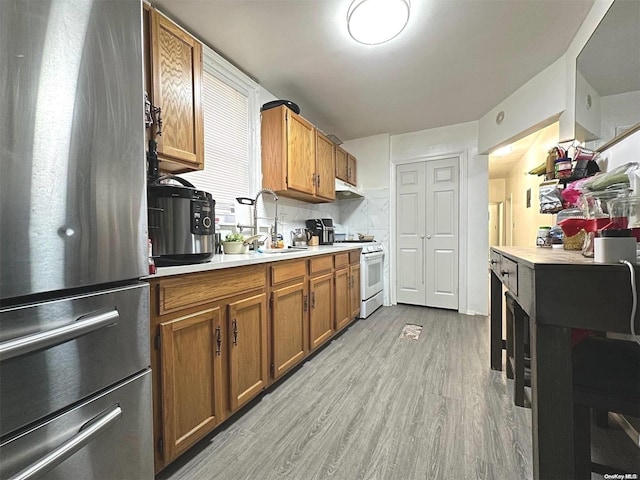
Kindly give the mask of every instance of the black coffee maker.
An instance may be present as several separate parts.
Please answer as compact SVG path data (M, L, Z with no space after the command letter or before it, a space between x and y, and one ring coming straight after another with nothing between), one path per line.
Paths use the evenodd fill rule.
M324 245L330 245L334 243L335 238L333 220L329 218L323 219L312 219L306 220L306 227L311 233L311 235L319 237L319 244Z

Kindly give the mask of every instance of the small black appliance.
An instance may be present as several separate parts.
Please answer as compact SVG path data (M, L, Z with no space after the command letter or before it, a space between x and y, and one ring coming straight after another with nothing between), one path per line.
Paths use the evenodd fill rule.
M312 219L306 220L306 228L310 231L312 236L318 236L319 240L319 244L324 245L330 245L334 243L335 239L333 220L329 218L323 219Z
M215 202L210 193L197 189L189 182L177 176L169 175L158 178L155 182L148 185L149 237L152 242L152 255L156 266L163 266L199 263L209 260L214 253L215 215ZM159 183L167 179L173 179L182 185Z

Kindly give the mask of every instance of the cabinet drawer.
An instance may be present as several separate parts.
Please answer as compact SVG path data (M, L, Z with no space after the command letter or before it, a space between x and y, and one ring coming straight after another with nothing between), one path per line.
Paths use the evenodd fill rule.
M503 282L506 286L514 295L518 295L518 265L516 262L505 257L502 257L501 262L501 269L500 271Z
M214 300L230 297L251 290L265 287L266 279L266 268L264 265L241 267L188 275L159 282L158 313L162 315L182 309L204 304Z
M333 266L333 258L330 254L326 256L318 257L309 260L309 271L310 277L321 273L330 272Z
M349 252L343 252L345 253L341 253L335 254L335 269L342 268L349 265Z
M298 278L306 276L306 260L296 260L294 261L276 262L271 267L271 284L274 285L292 280Z
M360 249L356 250L354 250L349 252L349 263L352 265L358 264L360 261Z
M500 254L492 250L490 253L490 267L496 274L500 275L501 263L501 258L502 258Z

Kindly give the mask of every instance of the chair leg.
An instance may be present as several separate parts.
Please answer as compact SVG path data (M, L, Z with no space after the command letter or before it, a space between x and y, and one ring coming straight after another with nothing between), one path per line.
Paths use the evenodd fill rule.
M514 371L514 402L516 406L524 407L525 368L524 349L524 336L526 317L523 311L517 305L514 309L512 333L513 333L513 345Z
M513 321L514 317L512 309L513 305L510 305L509 299L507 299L506 304L506 363L506 373L508 379L514 379L514 373L511 365L510 358L513 358L514 341L513 334Z
M591 439L590 408L583 406L574 404L574 457L575 479L591 480Z

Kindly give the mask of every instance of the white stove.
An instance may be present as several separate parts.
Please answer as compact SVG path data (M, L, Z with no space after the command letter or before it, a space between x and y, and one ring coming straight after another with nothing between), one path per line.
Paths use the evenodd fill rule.
M336 243L348 243L361 248L360 267L361 303L360 314L360 318L366 318L371 315L374 311L383 305L384 296L383 289L384 248L380 243L374 242L364 242L349 241Z

